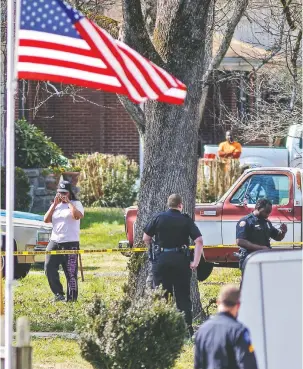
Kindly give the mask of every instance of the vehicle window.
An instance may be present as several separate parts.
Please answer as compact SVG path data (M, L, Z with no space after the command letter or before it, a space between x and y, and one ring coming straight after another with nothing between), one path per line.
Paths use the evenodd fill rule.
M247 189L248 186L250 181L250 178L249 178L240 186L231 199L230 202L234 204L238 204L243 203Z
M231 199L230 203L236 204L243 203L245 199L247 204L255 204L261 198L266 198L270 200L274 205L287 205L289 202L289 178L285 175L253 175L246 180L243 184L236 192Z

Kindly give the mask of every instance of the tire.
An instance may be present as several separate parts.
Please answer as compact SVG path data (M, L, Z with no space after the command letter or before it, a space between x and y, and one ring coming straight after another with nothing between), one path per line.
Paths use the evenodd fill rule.
M25 263L19 264L18 261L15 265L14 272L14 279L21 279L26 277L30 270L31 266L31 264L29 263Z
M212 272L214 265L213 263L209 263L207 262L201 261L197 269L197 278L200 282L204 281L209 277Z
M31 267L31 265L29 262L28 264L22 263L19 264L17 258L17 256L14 256L14 279L18 279L25 278L27 275ZM5 256L3 256L2 259L2 276L5 277ZM5 251L5 237L3 237L2 247L2 251ZM14 241L14 251L18 250L17 249L17 246L15 240Z
M19 264L17 260L17 257L14 257L14 279L21 279L26 277L30 270L31 266L31 264L29 263L21 263ZM5 277L5 257L2 257L2 268L3 266L2 272L2 276Z

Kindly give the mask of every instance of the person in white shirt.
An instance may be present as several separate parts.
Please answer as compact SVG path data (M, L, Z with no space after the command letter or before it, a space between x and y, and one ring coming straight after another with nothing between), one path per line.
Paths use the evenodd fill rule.
M61 181L58 186L57 193L52 204L44 217L45 223L52 223L53 228L50 240L46 250L48 251L59 250L79 250L80 220L84 215L84 210L81 202L77 200L72 190L71 182L65 181ZM60 281L59 272L59 266L62 265L67 281L67 288L66 301L76 301L78 296L78 280L77 276L78 270L78 254L69 254L67 255L46 255L45 266L45 272L51 289L55 296L54 301L61 301L65 300L63 287Z

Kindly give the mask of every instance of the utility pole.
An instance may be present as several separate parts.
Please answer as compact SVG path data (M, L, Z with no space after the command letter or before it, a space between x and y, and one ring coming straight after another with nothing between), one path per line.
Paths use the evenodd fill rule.
M0 0L0 166L4 166L5 162L5 57L6 45L5 41L6 39L6 35L4 31L6 26L6 5L5 7L6 2L4 0Z

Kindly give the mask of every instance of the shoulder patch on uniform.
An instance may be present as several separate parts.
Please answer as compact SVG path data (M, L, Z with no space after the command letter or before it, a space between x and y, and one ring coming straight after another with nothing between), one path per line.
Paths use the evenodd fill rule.
M243 338L246 343L247 343L248 347L248 351L251 353L255 352L254 351L254 347L251 342L249 331L246 328L243 334Z
M254 352L254 347L251 343L248 348L249 352L252 353Z
M240 221L239 225L240 227L244 227L246 225L246 221L242 220L244 221Z

